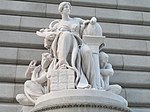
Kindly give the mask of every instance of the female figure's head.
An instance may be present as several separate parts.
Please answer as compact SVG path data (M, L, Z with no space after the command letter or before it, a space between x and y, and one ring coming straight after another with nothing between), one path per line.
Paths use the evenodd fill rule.
M63 2L59 4L58 10L61 14L65 14L69 15L70 13L71 8L71 4L68 2Z

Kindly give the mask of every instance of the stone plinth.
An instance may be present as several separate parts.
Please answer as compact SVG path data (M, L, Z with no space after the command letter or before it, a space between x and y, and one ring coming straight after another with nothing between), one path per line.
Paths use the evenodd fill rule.
M131 110L126 106L128 105L126 100L122 97L118 95L114 94L110 92L94 90L62 90L64 91L60 91L52 92L48 94L46 94L40 97L37 101L34 108L30 111L33 112L131 112Z

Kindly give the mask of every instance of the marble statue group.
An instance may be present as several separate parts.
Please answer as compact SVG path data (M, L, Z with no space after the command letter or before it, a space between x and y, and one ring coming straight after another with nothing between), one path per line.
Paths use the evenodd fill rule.
M93 17L89 20L84 20L80 18L70 18L71 4L68 2L63 2L59 4L58 10L61 15L62 19L52 21L48 28L40 30L36 32L37 35L44 38L44 46L47 50L47 52L42 54L41 64L38 66L36 60L32 60L29 65L26 71L25 76L29 79L24 84L24 94L18 94L16 97L17 101L22 105L34 105L37 99L41 96L45 94L57 91L60 91L64 89L87 89L103 91L109 91L118 94L121 92L121 86L117 85L110 85L109 82L110 76L114 75L114 71L111 64L109 62L109 56L102 50L104 42L98 42L93 40L103 40L106 38L102 34L102 30L101 26L97 22L97 18ZM90 40L91 44L85 40ZM93 36L93 39L89 38ZM96 42L96 44L93 43Z

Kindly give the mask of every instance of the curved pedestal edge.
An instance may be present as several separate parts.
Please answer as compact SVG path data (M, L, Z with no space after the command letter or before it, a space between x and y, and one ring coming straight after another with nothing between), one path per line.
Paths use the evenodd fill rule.
M124 108L126 107L114 106L116 105L102 104L92 104L86 103L88 104L67 104L59 105L47 106L40 108L35 108L30 111L33 112L43 112L56 109L71 108L79 108L83 107L94 108L101 108L99 109L103 108L107 109L120 111L123 112L132 112L128 107Z
M58 109L79 108L81 107L86 108L95 108L102 109L115 110L119 112L132 112L127 106L127 101L122 97L113 93L107 91L91 90L62 90L64 91L59 91L46 94L40 97L37 101L35 106L31 112L48 112L51 110Z

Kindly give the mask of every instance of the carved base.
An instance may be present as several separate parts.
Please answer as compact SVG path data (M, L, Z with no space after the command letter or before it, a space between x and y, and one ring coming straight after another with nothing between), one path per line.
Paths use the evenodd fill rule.
M110 92L94 90L62 90L64 91L59 91L50 93L42 96L38 99L34 108L33 108L31 112L132 112L127 106L127 101L122 97L118 95L114 94Z

